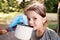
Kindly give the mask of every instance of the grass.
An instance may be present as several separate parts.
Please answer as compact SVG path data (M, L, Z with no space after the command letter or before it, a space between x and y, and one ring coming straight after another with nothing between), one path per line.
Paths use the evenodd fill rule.
M11 20L16 16L21 13L17 12L11 12L8 14L0 13L1 14L0 17L0 24L10 24Z
M58 14L56 13L47 13L48 25L48 27L52 29L56 29L58 26Z
M54 22L50 23L49 21L48 26L48 27L52 29L56 29L58 27L58 23Z

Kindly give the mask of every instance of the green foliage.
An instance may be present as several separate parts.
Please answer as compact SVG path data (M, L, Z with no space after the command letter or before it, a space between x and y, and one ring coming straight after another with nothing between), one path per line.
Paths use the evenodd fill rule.
M22 10L25 6L26 5L30 3L28 2L30 1L25 2L21 2L19 5L19 2L15 0L0 0L0 12L8 13L9 12L21 12L21 8ZM24 5L24 4L25 4L25 5Z
M56 13L57 12L58 2L58 0L44 0L44 3L47 9L47 12L53 13L51 12Z
M19 9L20 8L21 9L25 8L26 4L27 5L31 3L28 1L24 3L25 2L21 2Z

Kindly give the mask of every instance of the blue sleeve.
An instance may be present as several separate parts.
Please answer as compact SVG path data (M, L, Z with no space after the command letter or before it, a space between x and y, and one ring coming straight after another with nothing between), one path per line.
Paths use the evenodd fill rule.
M23 23L24 25L28 25L28 20L26 16L23 16Z
M9 28L12 28L17 25L19 20L19 16L16 16L9 25Z

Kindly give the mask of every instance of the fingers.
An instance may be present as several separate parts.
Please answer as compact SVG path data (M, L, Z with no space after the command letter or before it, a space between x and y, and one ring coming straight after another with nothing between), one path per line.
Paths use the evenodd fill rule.
M7 32L7 30L3 28L1 29L0 30L0 35L8 33Z

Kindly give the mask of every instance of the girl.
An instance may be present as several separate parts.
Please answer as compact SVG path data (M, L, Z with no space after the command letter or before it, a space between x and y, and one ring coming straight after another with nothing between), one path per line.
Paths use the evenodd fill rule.
M31 40L60 40L58 36L55 32L55 31L52 30L47 27L47 20L46 13L46 9L44 5L39 3L35 3L33 4L28 8L25 10L25 13L28 19L28 22L29 26L33 28L34 30L31 37Z

